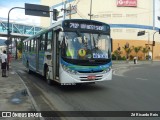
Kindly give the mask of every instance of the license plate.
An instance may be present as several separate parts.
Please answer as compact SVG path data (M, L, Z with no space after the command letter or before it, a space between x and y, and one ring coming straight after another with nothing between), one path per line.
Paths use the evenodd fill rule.
M87 78L90 80L95 80L96 78L96 76L88 76Z

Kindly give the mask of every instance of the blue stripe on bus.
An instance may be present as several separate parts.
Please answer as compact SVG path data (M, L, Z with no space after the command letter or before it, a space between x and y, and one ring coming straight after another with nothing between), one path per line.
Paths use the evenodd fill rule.
M109 63L104 65L94 66L85 66L75 65L65 62L62 58L61 60L61 64L64 65L71 70L80 71L84 72L91 71L100 71L105 70L111 66L112 64L112 62Z
M153 30L153 26L140 25L132 24L109 24L111 28L133 28L146 29ZM156 27L155 26L155 30L159 30L160 28Z

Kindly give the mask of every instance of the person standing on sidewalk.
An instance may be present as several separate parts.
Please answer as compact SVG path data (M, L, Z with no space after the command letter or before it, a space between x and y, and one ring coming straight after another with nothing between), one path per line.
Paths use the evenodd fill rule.
M2 56L1 54L1 65L2 73L2 77L7 77L6 74L7 61L7 57L6 52L4 49Z

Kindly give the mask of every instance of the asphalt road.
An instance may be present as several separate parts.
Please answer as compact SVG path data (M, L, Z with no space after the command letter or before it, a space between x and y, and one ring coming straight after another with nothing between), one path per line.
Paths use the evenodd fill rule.
M29 75L25 70L21 63L15 62L14 68L27 85L39 108L44 111L160 111L160 93L159 95L160 87L160 63L156 62L151 64L129 65L122 65L115 70L113 76L113 81L108 81L102 82L91 85L61 86L55 84L51 86L47 85L47 83L43 80L41 76L34 74ZM82 119L97 120L101 119L108 120L159 120L160 117L153 117L155 118L147 117L107 117L91 117L83 118L79 117L78 119ZM74 119L73 117L68 119Z

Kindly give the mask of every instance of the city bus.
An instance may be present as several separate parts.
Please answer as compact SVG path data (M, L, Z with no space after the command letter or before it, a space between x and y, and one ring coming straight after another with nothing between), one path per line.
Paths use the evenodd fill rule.
M108 24L97 21L92 20L78 19L65 19L67 20L58 21L48 28L43 30L35 35L30 37L23 41L23 51L22 60L27 69L28 73L35 72L42 75L50 85L54 80L62 85L74 85L78 83L93 83L101 81L112 80L112 63L111 58L112 44L112 40L110 36L110 27Z

